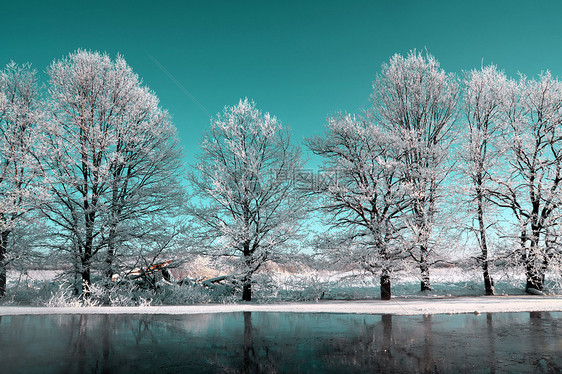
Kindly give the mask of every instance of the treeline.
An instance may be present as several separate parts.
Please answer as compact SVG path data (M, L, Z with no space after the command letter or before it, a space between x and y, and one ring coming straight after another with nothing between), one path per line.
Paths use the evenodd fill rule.
M300 149L290 141L290 132L273 116L260 112L252 101L242 100L213 119L193 165L185 171L175 127L154 96L120 56L113 60L105 54L77 51L46 69L50 79L45 91L38 88L36 73L27 65L9 64L0 75L1 178L0 183L0 296L6 292L6 268L21 254L22 238L39 224L44 235L34 243L62 255L74 266L70 274L75 293L87 298L92 281L112 288L111 277L121 270L120 256L135 254L147 266L170 248L236 260L236 280L241 284L242 300L251 300L254 276L268 261L288 261L290 255L309 245L330 263L351 264L380 277L381 299L390 299L392 273L406 264L414 264L419 270L422 291L431 289L430 266L444 260L442 248L472 247L465 256L478 252L475 260L482 270L485 294L495 294L490 264L497 260L525 270L527 292L542 293L548 268L559 272L562 251L559 244L560 184L562 177L562 84L547 72L534 79L510 79L493 65L464 73L462 77L445 72L433 56L412 51L405 57L397 54L383 65L373 84L370 106L357 114L341 113L328 118L325 134L304 141L308 149L322 160L323 183L315 183L307 173L294 173L305 168ZM320 233L311 234L318 220L328 229Z

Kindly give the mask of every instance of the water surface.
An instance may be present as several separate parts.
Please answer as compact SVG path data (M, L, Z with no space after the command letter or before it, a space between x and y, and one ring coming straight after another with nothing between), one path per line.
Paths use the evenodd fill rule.
M440 372L561 372L562 365L562 313L555 312L407 316L335 314L245 312L241 313L187 315L72 315L8 316L0 317L0 360L2 373L100 373L108 372L145 373L283 372L288 373Z

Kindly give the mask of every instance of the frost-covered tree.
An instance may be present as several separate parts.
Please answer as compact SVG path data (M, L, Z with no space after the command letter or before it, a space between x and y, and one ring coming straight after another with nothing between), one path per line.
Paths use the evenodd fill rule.
M403 176L403 165L400 161L402 140L385 131L368 119L361 119L345 113L328 119L326 135L307 140L307 144L313 153L323 158L324 181L315 192L321 195L321 209L327 214L329 226L336 232L328 241L322 240L323 251L328 250L332 258L359 266L373 274L380 274L381 299L389 300L391 296L391 273L408 254L405 250L402 236L405 228L403 218L410 203L406 193Z
M412 50L406 58L396 53L389 62L382 65L382 71L375 80L371 97L373 108L373 114L382 127L396 134L404 142L402 158L404 174L412 206L412 217L410 224L416 245L412 247L411 256L419 265L421 276L421 291L431 289L429 269L432 251L430 243L440 196L440 188L450 169L447 163L450 147L454 137L453 127L457 116L457 108L460 89L455 76L444 72L435 58L429 54L424 55Z
M470 180L470 184L466 185L466 194L468 198L469 210L474 213L470 229L474 234L480 249L479 262L483 272L485 291L487 295L494 295L494 288L492 278L489 272L489 238L488 229L494 222L490 220L490 196L498 170L501 166L501 152L499 142L502 135L503 109L507 88L507 79L504 73L499 71L495 66L491 65L478 70L472 70L465 75L464 82L464 96L463 105L466 127L464 132L465 140L464 148L461 156L462 162L460 166L463 176Z
M214 256L226 256L237 259L237 268L242 286L242 299L250 302L252 295L252 276L269 260L281 260L299 237L300 224L306 215L306 201L296 189L291 176L302 167L300 150L291 144L289 132L271 115L261 113L252 102L245 99L232 107L228 107L214 119L205 135L197 161L188 176L197 201L191 208L191 212L202 231L202 245Z
M52 199L41 206L42 213L56 227L65 247L76 261L75 270L80 276L79 285L86 288L91 283L91 271L95 258L105 252L105 272L108 279L113 272L114 259L120 243L145 235L145 220L151 221L154 215L170 214L182 204L184 193L179 181L183 172L182 155L175 128L167 112L160 109L158 99L140 80L121 56L113 60L105 54L80 50L59 61L53 62L47 71L50 77L49 94L49 119L45 125L40 158Z
M523 77L518 82L510 81L505 101L506 131L504 136L505 160L504 174L497 178L498 187L493 191L492 198L496 205L511 211L517 226L519 247L515 252L515 258L523 264L526 276L526 290L531 293L543 290L546 269L559 250L553 236L560 221L562 166L562 83L546 72L536 80Z
M4 296L6 291L6 267L10 261L9 252L9 239L14 230L23 224L26 216L41 196L41 192L36 182L38 174L38 168L32 153L32 148L36 141L37 125L40 121L42 113L36 77L36 73L28 64L21 66L11 62L0 73L0 297Z

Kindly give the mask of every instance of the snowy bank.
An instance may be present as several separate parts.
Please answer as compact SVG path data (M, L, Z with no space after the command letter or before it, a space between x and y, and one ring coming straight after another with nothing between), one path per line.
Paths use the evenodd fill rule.
M408 315L475 313L516 312L533 312L537 311L562 312L562 296L483 296L481 297L420 298L394 298L389 301L372 300L366 301L329 301L286 303L266 304L214 304L179 306L108 307L26 307L6 306L0 307L0 316L16 315L77 314L173 314L177 315L186 314L221 313L240 312L283 312L306 313L336 313Z

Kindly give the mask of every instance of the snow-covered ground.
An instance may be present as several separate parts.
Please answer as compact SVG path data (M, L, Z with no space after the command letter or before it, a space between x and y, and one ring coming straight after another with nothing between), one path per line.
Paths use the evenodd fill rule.
M255 276L257 297L272 301L302 301L320 299L336 300L377 299L380 293L379 277L356 270L344 271L314 269L307 267L296 267L289 269L278 266L274 266ZM464 269L457 267L437 267L431 269L431 282L433 290L424 296L481 296L484 292L482 274L480 269ZM510 269L492 269L496 295L524 295L525 275L521 269L512 268ZM8 281L11 286L20 289L38 287L44 282L54 281L61 274L63 270L29 270L24 273L8 270ZM187 276L194 279L206 279L228 274L230 269L217 269L206 259L199 258L180 269L170 269L176 280ZM391 279L393 296L419 296L419 270L414 268L393 272ZM545 294L556 295L562 293L562 277L551 272L546 277Z
M323 270L325 271L311 271L296 273L286 273L278 272L272 273L273 282L277 287L277 291L281 299L284 292L294 295L302 292L303 300L311 300L315 294L320 299L342 300L357 299L375 299L379 297L380 289L378 276L362 273L358 271L341 272ZM420 287L419 270L415 269L405 270L394 273L391 278L392 286L392 294L399 297L422 296L444 297L455 296L480 296L485 293L482 274L479 269L463 269L456 267L431 269L431 279L432 291L421 294L419 291ZM494 279L496 295L525 295L525 274L519 269L503 269L492 273ZM552 273L548 273L546 278L545 293L549 295L559 295L562 291L560 287L561 279Z
M483 296L479 297L416 298L394 298L389 301L373 300L369 301L330 301L264 304L215 304L180 306L113 307L62 307L58 308L44 307L18 307L10 306L0 307L0 316L15 315L60 314L193 314L242 312L246 311L257 312L329 313L378 314L408 315L439 314L514 312L530 312L539 311L562 312L562 296Z
M125 301L121 303L114 301L111 308L95 308L73 307L81 304L78 300L68 300L68 295L61 293L59 271L49 270L30 270L23 274L13 271L8 274L10 285L7 296L0 305L0 315L17 314L31 314L104 313L117 314L143 313L188 314L247 311L356 313L363 314L386 314L407 315L444 313L562 311L562 292L560 276L552 273L548 274L545 289L546 297L527 296L524 290L525 280L524 273L515 269L503 270L497 269L493 272L497 297L481 297L484 293L481 271L477 269L462 269L458 267L440 267L432 269L431 276L433 291L420 293L417 269L403 270L392 275L392 301L380 301L379 277L353 270L347 272L304 268L287 269L279 267L269 269L255 278L254 303L238 305L239 295L235 294L223 297L217 297L202 289L192 289L173 284L160 300L148 292L133 303L129 294L122 295ZM174 274L177 280L186 275L201 279L228 273L198 263L190 268L182 269L182 273ZM56 308L36 307L26 307L30 305L48 305ZM137 304L143 307L120 307Z

